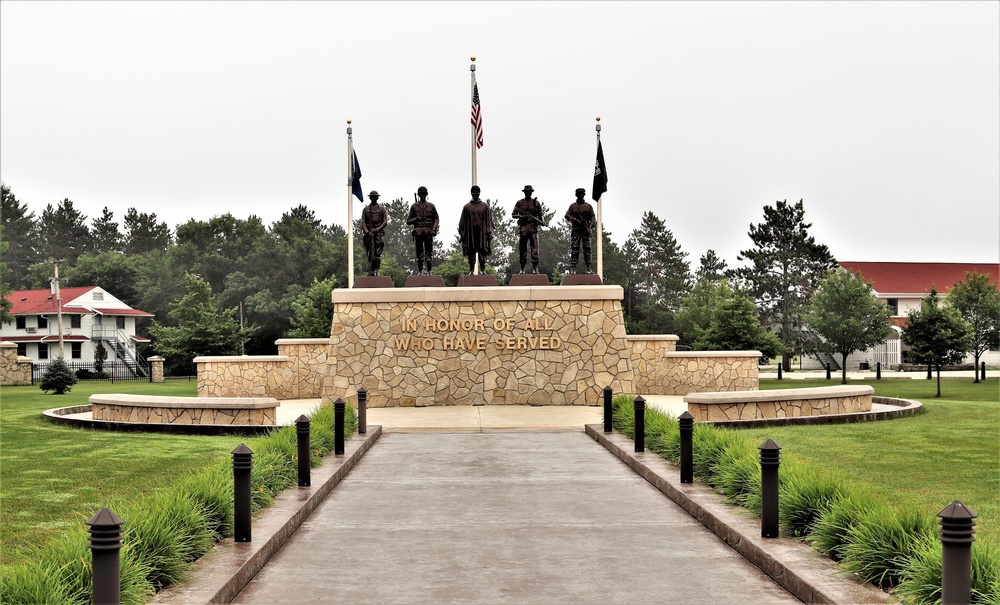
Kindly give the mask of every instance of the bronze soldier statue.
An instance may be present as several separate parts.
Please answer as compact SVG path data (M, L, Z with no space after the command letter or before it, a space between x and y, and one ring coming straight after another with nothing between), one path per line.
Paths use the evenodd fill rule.
M532 266L532 273L538 273L539 258L538 253L538 227L544 224L541 206L537 199L530 197L534 190L531 185L526 185L523 190L525 197L516 203L512 212L512 218L516 219L518 223L519 242L518 246L520 271L523 275L526 266L527 252L529 248Z
M416 248L416 257L418 269L418 275L430 274L432 266L433 238L439 231L439 218L435 206L426 200L428 191L426 187L420 186L417 192L418 200L412 205L406 222L413 227L411 234L414 240ZM424 269L425 259L427 268L425 274Z
M577 197L576 201L572 204L564 216L571 223L571 247L570 272L575 274L581 245L583 246L584 260L588 274L592 274L591 253L592 249L591 244L592 232L596 219L592 206L585 201L585 189L579 187L575 192Z
M479 199L481 190L478 186L473 186L471 189L472 199L463 207L458 228L463 254L468 258L470 275L475 273L477 255L480 262L480 269L485 263L485 257L492 255L492 241L493 221L491 207Z
M379 272L384 245L384 233L387 223L387 211L377 203L380 196L377 191L372 191L369 195L371 202L362 212L363 243L368 257L367 276L378 276Z

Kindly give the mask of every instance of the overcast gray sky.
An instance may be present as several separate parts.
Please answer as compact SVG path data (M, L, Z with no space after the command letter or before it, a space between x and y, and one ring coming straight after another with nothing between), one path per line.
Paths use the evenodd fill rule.
M533 184L538 198L562 215L580 185L590 190L596 147L594 117L599 115L610 183L603 200L605 225L620 244L648 209L663 218L693 263L710 247L733 266L765 204L803 199L813 234L841 260L998 262L1000 250L1000 2L440 2L217 2L5 2L0 7L0 176L35 212L68 197L92 219L107 205L120 221L128 207L155 213L170 225L230 212L241 218L255 213L269 224L294 205L305 204L327 222L347 224L346 120L352 119L364 190L412 200L417 186L426 185L440 213L445 244L450 243L470 185L470 55L476 55L486 143L478 155L482 193L509 212L525 184Z

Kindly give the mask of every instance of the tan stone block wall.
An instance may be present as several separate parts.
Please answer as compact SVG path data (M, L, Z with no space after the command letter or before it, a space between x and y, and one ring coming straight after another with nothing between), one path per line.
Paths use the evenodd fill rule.
M259 359L252 357L234 357L230 359L213 358L209 361L196 361L198 380L198 397L273 397L277 399L298 399L298 393L294 365L289 360Z
M354 401L357 388L363 386L370 392L369 406L376 407L489 404L596 405L602 387L610 385L616 392L633 392L630 354L619 300L436 300L432 301L336 303L330 341L330 355L323 396L325 402L339 398ZM427 330L427 320L470 322L483 319L482 329ZM458 339L470 339L478 343L471 348L453 349ZM419 341L419 350L402 350L399 343ZM534 321L538 329L525 328L525 320ZM497 339L515 339L499 347ZM498 329L498 322L514 321ZM555 336L559 346L551 346ZM445 343L450 337L452 349Z
M31 385L31 370L32 366L29 358L17 356L17 345L13 343L0 343L0 385L9 386Z
M328 360L330 355L330 339L281 339L276 342L280 355L288 357L293 369L293 382L291 389L295 398L304 399L318 398L322 396L323 388L323 379L326 373Z
M759 386L757 356L735 356L720 352L716 357L701 351L687 355L682 352L674 352L662 345L642 341L634 342L631 356L636 392L640 394L667 395L686 395L690 393L725 391L756 390Z
M688 403L688 411L694 416L696 421L715 421L746 420L808 416L862 412L871 410L871 394L862 396L838 396L827 398L809 398L774 401L761 401L741 403L737 402L716 404Z
M139 406L93 403L91 407L92 419L106 421L159 424L159 423L201 425L249 425L272 426L276 424L276 408L243 409L237 408L180 408Z

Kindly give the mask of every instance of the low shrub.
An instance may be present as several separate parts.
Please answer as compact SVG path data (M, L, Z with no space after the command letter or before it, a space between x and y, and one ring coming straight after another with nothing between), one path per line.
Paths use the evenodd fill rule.
M209 550L215 541L233 532L233 472L230 460L223 460L179 481L171 487L151 492L138 501L115 503L111 506L125 521L121 555L122 603L141 604L158 589L181 578L192 562ZM34 563L0 569L0 604L64 603L90 603L92 591L92 556L89 550L87 532L81 519L80 527L41 548ZM270 503L278 493L297 482L297 436L292 425L251 441L254 452L251 484L254 511ZM318 465L322 457L334 448L334 414L332 406L325 406L313 414L310 428L311 464ZM358 429L355 409L346 407L345 436L352 435Z

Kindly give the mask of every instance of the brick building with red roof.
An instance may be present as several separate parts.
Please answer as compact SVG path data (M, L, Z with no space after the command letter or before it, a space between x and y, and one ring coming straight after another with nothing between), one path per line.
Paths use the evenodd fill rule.
M136 344L150 340L136 333L136 320L153 315L131 307L98 286L61 287L59 295L62 305L63 356L68 362L93 363L98 341L103 344L108 353L107 363L120 362L133 369L143 365L136 351ZM53 289L15 291L5 297L14 305L10 312L15 322L0 326L0 341L17 344L17 356L27 357L35 363L44 363L59 356L59 301Z

